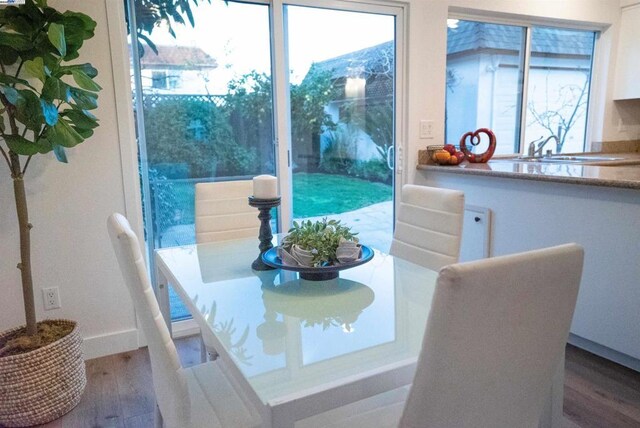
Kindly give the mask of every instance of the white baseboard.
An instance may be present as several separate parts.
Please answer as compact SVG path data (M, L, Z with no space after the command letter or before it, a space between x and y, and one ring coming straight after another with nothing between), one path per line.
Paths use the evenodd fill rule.
M86 360L138 349L138 332L136 328L127 330L89 337L83 337L83 345L84 359Z
M186 320L173 322L172 325L172 337L175 339L183 337L192 336L200 333L200 329L195 320L191 319Z
M128 330L101 335L83 338L83 351L85 360L131 351L147 345L141 330L135 329ZM180 321L172 323L172 336L174 339L199 334L200 330L193 318L188 320Z
M576 335L570 333L568 341L572 345L619 364L634 370L640 372L640 360L591 341Z

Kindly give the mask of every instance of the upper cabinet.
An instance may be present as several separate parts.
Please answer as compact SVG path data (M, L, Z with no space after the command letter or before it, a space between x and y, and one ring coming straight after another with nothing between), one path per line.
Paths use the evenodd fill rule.
M621 15L619 41L617 54L615 84L614 95L614 100L635 99L640 98L640 81L639 77L640 69L640 3L627 1L631 5L623 8Z

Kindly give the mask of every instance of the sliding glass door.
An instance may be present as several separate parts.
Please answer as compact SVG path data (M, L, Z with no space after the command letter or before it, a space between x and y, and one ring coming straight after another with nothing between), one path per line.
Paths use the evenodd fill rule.
M139 20L132 42L132 78L135 90L135 112L137 120L146 240L151 254L154 249L195 243L194 208L195 184L199 182L245 180L259 174L276 174L273 128L269 5L217 1L192 3L193 25L181 25L173 19L166 20L153 15L157 9L136 1L136 13L131 15ZM172 292L172 319L177 320L188 316L186 309Z
M258 174L278 175L283 202L277 214L279 230L287 231L293 220L337 217L357 231L362 242L388 252L392 234L396 146L397 96L399 69L397 37L402 8L343 1L326 2L306 0L284 3L279 0L242 2L214 0L207 2L150 1L128 0L132 81L138 136L146 240L150 255L158 248L195 243L194 188L197 182L249 179ZM172 319L188 316L185 309L173 295Z
M394 165L393 156L395 121L394 95L396 67L395 16L390 15L302 6L286 5L284 12L286 28L286 52L288 61L291 162L292 175L293 219L297 221L308 219L317 220L326 217L338 219L358 232L360 241L388 252L393 232L393 197Z

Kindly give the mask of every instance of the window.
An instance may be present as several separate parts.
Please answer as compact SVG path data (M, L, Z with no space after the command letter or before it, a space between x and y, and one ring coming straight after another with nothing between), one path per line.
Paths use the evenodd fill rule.
M571 30L548 27L505 25L462 20L449 20L447 52L446 138L448 143L458 144L461 135L468 131L483 127L491 128L496 135L497 143L496 154L526 153L530 142L555 136L559 143L544 148L558 153L577 152L585 150L587 109L589 96L593 53L596 33L592 31Z
M153 71L152 74L152 83L151 87L154 89L166 89L167 87L167 75L166 71Z
M170 14L171 10L163 5L128 1L132 39L131 48L146 242L149 250L165 247L195 243L194 187L197 182L242 180L264 173L278 176L283 201L276 214L278 226L287 230L293 219L338 218L356 227L362 241L384 250L391 242L393 226L396 121L401 111L396 100L396 82L403 83L398 70L403 55L395 36L402 33L401 7L360 5L356 2L334 1L329 8L320 0L297 0L274 6L263 0L187 3L192 5L193 25L183 19L165 20L154 12L158 6ZM175 294L170 290L173 321L189 316Z

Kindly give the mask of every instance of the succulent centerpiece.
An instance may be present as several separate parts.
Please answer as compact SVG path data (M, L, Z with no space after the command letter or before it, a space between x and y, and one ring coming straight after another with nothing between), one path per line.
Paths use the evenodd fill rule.
M310 221L295 222L279 248L279 255L284 264L312 267L330 266L357 260L360 255L361 251L356 232L352 232L350 227L345 226L338 220L324 220L314 222Z

